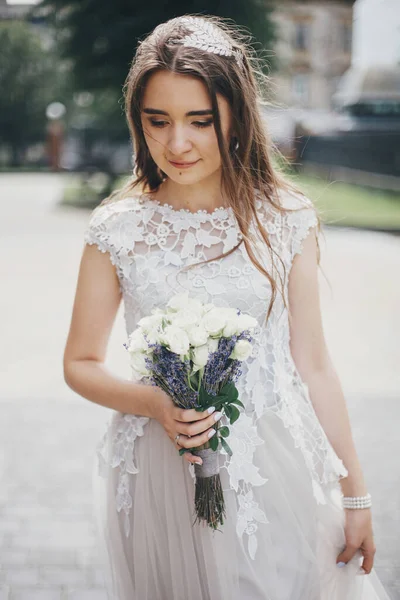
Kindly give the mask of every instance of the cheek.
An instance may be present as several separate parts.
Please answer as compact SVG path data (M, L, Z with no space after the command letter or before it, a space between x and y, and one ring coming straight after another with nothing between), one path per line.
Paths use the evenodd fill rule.
M155 153L156 154L162 150L163 146L162 134L158 131L151 130L144 125L143 128L143 132L145 140L151 154Z
M210 131L207 135L204 135L200 143L202 147L205 154L213 157L214 158L220 155L217 137L214 131Z

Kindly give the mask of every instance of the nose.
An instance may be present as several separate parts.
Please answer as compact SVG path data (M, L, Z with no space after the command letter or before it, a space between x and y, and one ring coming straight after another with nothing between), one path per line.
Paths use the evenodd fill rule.
M168 149L172 156L180 156L184 153L190 151L192 147L192 144L188 135L187 129L183 126L175 126L170 129L171 132L168 141Z

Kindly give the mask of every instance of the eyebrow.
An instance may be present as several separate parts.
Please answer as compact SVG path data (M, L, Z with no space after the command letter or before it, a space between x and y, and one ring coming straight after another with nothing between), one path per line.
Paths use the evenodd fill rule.
M212 115L213 111L210 109L206 109L202 110L192 111L187 112L185 116L189 117L190 116L199 116ZM168 116L167 112L159 109L151 108L144 108L143 111L144 113L152 115L156 115L159 114Z

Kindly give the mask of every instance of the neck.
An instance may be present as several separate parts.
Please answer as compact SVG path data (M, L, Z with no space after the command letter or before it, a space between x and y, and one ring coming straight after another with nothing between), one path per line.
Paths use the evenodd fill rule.
M168 178L160 186L154 196L157 200L164 204L168 204L172 206L176 209L188 209L193 212L200 210L204 210L210 212L219 207L228 205L222 194L220 181L204 179L197 183L185 185L177 183Z

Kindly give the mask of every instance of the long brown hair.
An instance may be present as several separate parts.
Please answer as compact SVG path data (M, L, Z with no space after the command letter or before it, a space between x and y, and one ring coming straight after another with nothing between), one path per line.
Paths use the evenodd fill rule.
M218 17L213 16L185 15L202 19L218 28L225 35L241 58L239 63L234 55L226 56L179 44L179 40L189 33L181 17L174 18L157 26L138 46L124 88L126 116L133 144L134 156L134 174L123 188L113 193L106 201L125 197L137 189L152 192L156 191L166 176L157 166L150 155L145 139L141 122L142 99L147 80L155 71L164 70L177 74L195 77L204 83L211 99L215 127L222 163L221 185L228 204L232 208L242 235L241 242L229 251L205 262L210 262L229 255L243 242L250 259L257 269L267 277L273 290L266 318L268 320L278 289L277 282L257 258L249 229L251 220L255 219L259 233L269 249L274 267L273 254L282 262L284 277L280 279L282 297L286 307L283 289L286 274L285 265L270 243L269 237L257 214L255 190L262 200L282 212L302 209L283 209L279 200L279 191L296 191L281 175L271 160L273 146L268 137L261 112L265 87L269 81L268 76L264 74L258 56L245 40L246 36L237 27ZM216 94L222 95L228 102L231 110L233 135L230 142L226 142L222 133ZM319 264L320 253L317 239ZM320 220L317 214L319 231ZM201 263L185 268L192 268Z

